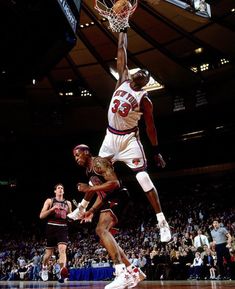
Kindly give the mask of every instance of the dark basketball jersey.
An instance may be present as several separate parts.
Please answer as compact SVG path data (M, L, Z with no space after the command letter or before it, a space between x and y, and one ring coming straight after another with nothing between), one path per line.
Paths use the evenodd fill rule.
M52 198L52 203L51 207L52 207L57 204L59 207L59 208L55 210L52 214L49 215L48 220L48 224L66 225L67 223L67 218L66 218L69 208L68 204L66 200L60 201L59 202L56 198Z
M98 174L94 169L93 167L91 171L88 171L87 169L87 175L89 179L89 184L92 185L99 185L106 182L106 181L103 176ZM108 192L100 191L95 192L103 199L104 199L109 195L113 192L112 191Z
M108 192L100 191L95 192L101 197L103 201L103 205L100 209L101 211L105 210L110 209L117 215L117 210L114 210L114 208L122 209L123 206L126 206L129 200L129 194L127 190L121 184L121 187ZM103 183L107 181L92 168L92 170L91 171L87 171L87 175L89 178L89 184L92 185L98 185Z

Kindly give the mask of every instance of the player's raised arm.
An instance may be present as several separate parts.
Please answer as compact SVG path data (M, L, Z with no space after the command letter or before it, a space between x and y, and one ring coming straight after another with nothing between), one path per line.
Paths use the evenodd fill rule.
M118 82L117 80L116 88L119 87L122 82L130 78L127 63L127 35L126 31L124 32L120 32L119 35L118 41L117 60L117 70L119 77Z

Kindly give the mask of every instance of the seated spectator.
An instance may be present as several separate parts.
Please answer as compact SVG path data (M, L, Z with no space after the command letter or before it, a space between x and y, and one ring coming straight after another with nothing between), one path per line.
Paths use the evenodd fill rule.
M175 251L175 255L174 253L171 257L171 279L175 280L179 280L183 279L183 274L184 260L179 251Z
M196 252L195 255L195 259L194 257L193 263L190 268L191 270L190 269L190 274L189 279L195 279L200 280L202 275L202 270L203 260L202 260L200 252Z
M9 276L10 277L6 280L9 281L19 280L19 276L18 267L16 264L14 264L10 272Z
M19 277L20 280L27 280L29 279L27 275L27 274L29 271L30 270L29 267L23 266L18 269Z
M209 279L214 280L216 279L216 271L215 260L215 256L212 252L210 248L207 248L203 258L203 268L205 279Z

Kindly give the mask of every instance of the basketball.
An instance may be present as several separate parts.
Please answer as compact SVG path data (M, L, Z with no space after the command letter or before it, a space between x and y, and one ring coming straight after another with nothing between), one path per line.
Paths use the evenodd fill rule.
M112 9L116 14L121 14L130 10L132 7L131 3L127 0L117 0L113 6Z

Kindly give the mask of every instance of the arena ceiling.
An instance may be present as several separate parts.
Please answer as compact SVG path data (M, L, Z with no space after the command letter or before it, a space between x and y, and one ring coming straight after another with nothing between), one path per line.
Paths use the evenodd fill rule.
M61 0L0 0L0 150L0 181L4 180L15 179L22 191L26 190L40 192L58 182L64 181L74 189L77 173L71 154L71 147L80 142L86 142L85 133L89 136L89 145L97 151L104 135L107 122L107 107L114 88L116 81L110 69L115 69L118 34L111 31L107 24L93 7L93 0L82 0L80 13L76 15L79 22L75 34L58 4ZM154 104L155 114L164 156L167 162L167 170L173 173L176 168L182 168L235 161L234 146L235 123L234 102L235 89L234 72L235 44L235 0L207 0L211 5L211 18L202 17L172 3L183 3L177 0L140 0L139 6L131 18L128 33L128 60L129 68L147 68L158 82L163 85L164 89L148 92ZM77 0L67 0L68 3L75 2L79 4ZM14 194L15 205L19 204ZM18 194L19 201L25 200Z
M111 31L108 24L97 12L93 7L93 0L82 1L78 24L75 38L70 32L65 39L60 39L59 31L66 22L57 23L55 13L46 12L45 6L48 1L25 1L23 6L21 1L1 1L1 56L0 60L1 70L0 114L2 131L18 133L36 133L41 134L48 133L67 134L82 131L103 131L106 124L106 110L116 82L110 70L115 68L116 60L117 38L118 34ZM205 103L227 103L227 99L231 99L234 92L234 67L235 45L235 7L234 0L208 1L211 5L211 18L201 17L176 5L171 1L142 0L130 20L130 27L128 31L128 58L129 68L147 68L158 82L163 85L164 89L149 93L156 107L158 117L164 119L173 114L177 109L177 105L186 107L185 111L193 111L198 100L200 105L200 91L209 85L210 89ZM224 85L231 88L223 95ZM209 65L209 69L202 70L202 65ZM199 98L195 98L199 89Z

